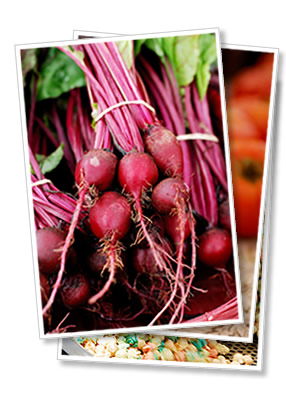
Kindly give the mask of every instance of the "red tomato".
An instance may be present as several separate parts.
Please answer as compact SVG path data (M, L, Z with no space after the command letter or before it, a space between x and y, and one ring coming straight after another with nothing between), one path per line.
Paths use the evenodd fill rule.
M253 138L261 138L266 141L268 121L269 111L269 100L262 99L258 97L254 97L249 95L244 95L239 97L233 98L230 103L231 112L232 111L240 112L240 116L245 118L238 119L238 115L236 115L236 119L231 122L234 129L240 127L239 122L244 122L246 130L245 134L249 133L250 123L256 130L256 136L253 132ZM247 118L248 120L248 124L246 124ZM235 126L234 122L238 123Z
M264 59L265 60L261 59L256 65L245 68L234 77L231 88L232 96L237 96L247 94L259 96L263 98L269 99L270 95L272 78L273 62L273 53L272 55L272 63L270 56Z
M233 188L237 235L240 237L257 237L259 217L261 196L262 182L264 164L265 150L265 143L261 140L247 140L247 144L245 140L233 140L230 145L230 149L232 169Z
M262 68L267 68L271 70L273 69L274 54L272 53L264 53L258 60L256 64L256 67Z
M229 136L231 140L234 139L260 139L260 132L257 127L251 119L242 108L231 103L228 109L227 115L228 121Z

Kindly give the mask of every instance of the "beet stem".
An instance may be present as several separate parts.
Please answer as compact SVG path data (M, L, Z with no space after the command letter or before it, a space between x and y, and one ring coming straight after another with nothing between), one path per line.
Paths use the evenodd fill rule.
M191 226L191 230L192 250L192 256L191 273L186 291L184 296L180 302L170 322L171 325L174 321L174 319L181 309L181 316L179 322L181 322L183 318L184 312L184 306L186 302L187 297L189 296L195 274L196 262L196 245L195 240L196 242L195 229L195 222L192 216ZM191 209L190 203L188 203L189 207L189 212L192 213L192 207Z

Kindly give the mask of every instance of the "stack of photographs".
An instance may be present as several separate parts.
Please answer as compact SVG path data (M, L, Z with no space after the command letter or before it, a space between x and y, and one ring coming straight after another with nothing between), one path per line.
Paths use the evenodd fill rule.
M58 359L65 360L150 364L162 366L209 367L261 370L270 206L271 153L274 133L273 124L278 50L273 48L220 45L218 28L129 36L76 30L72 41L17 46L17 61L32 239L40 338L59 338Z

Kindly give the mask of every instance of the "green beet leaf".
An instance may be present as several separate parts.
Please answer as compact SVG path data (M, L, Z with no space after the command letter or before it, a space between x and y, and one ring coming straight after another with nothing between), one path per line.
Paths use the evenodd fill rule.
M134 55L135 57L140 53L142 45L146 42L146 39L139 39L134 41Z
M164 60L165 55L163 45L162 38L154 38L152 39L147 39L145 42L146 47L147 47L158 55L163 62Z
M167 58L172 66L175 75L179 86L182 87L189 85L194 79L196 76L196 81L200 97L202 99L206 93L211 76L210 71L212 65L216 63L217 58L216 43L216 39L214 34L203 34L199 35L190 35L175 37L153 38L152 39L136 40L135 45L135 56L137 56L140 51L143 44L158 55L160 59L165 65Z
M205 35L200 35L199 39L200 51L200 59L201 59L203 63L213 64L217 60L217 56L216 43L215 35L211 34L203 34Z
M42 173L44 174L48 173L52 171L58 166L62 159L64 154L64 145L62 142L56 150L49 155L47 156L39 154L36 154L36 158Z
M193 80L196 74L197 70L198 61L200 52L199 45L199 35L194 35L192 36L185 36L175 37L173 44L173 56L169 59L173 67L176 78L178 82L179 86L186 86L190 84Z
M197 85L199 93L201 100L205 96L211 76L211 66L217 61L216 42L215 36L212 34L206 34L200 36L199 42L200 46L200 56L197 69L196 80Z
M179 86L185 86L192 82L196 73L200 53L199 46L199 35L194 35L192 36L169 37L159 38L154 38L145 40L141 40L140 47L135 45L135 56L138 54L143 44L158 55L161 61L165 64L167 58L171 64L175 74Z
M116 42L116 44L127 67L129 70L132 66L133 60L133 44L131 40L126 40L122 41Z
M210 79L211 75L210 70L210 68L208 64L204 64L200 61L199 63L197 72L196 77L196 82L200 98L201 99L205 96Z
M37 99L41 100L58 97L64 93L69 91L75 88L85 86L86 83L83 71L78 67L76 63L65 54L56 48L50 48L48 54L39 71L40 76L38 84Z

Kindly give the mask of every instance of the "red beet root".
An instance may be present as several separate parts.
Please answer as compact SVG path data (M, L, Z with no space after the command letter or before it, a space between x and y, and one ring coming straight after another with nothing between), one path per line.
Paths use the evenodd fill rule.
M37 242L37 247L39 266L40 272L47 274L51 274L55 272L59 269L61 253L61 248L63 247L65 239L65 233L59 229L55 228L44 228L38 230L36 234Z
M166 178L158 184L155 187L152 193L152 205L159 213L164 214L168 214L171 210L179 205L184 205L188 198L187 189L183 181L179 179L171 178Z
M148 273L152 274L155 272L153 271L158 272L154 259L152 252L149 248L140 248L138 247L133 250L132 255L132 265L136 272L139 273Z
M60 257L60 264L57 279L55 283L49 299L43 310L44 316L52 305L56 295L57 291L60 287L62 278L65 270L65 264L69 247L72 241L74 233L79 217L81 208L83 204L85 196L90 186L94 187L96 191L102 191L110 187L113 181L117 164L117 157L112 153L103 149L93 149L86 153L77 164L75 171L75 180L79 187L79 195L76 207L74 211L72 220L68 230L68 232L63 244L62 251Z
M106 238L112 235L114 240L118 240L125 236L129 229L130 225L131 209L127 199L118 193L110 191L111 192L106 192L98 199L96 203L91 209L89 215L91 229L97 238Z
M75 177L76 183L80 186L83 184L88 186L95 185L97 189L101 191L105 190L111 186L115 174L117 163L117 157L112 153L108 151L101 149L93 149L84 154L78 163L75 170Z
M134 205L142 233L143 236L146 240L152 252L158 271L163 271L170 278L170 271L168 267L167 258L158 241L157 235L146 225L146 218L143 213L142 205L141 201L145 190L155 185L159 177L157 165L149 154L143 153L131 152L122 158L119 163L118 172L118 179L120 184L134 199ZM154 323L150 323L151 326Z
M123 264L121 260L118 240L124 237L127 233L129 229L131 220L131 208L126 198L119 194L120 193L109 191L111 192L105 192L97 201L90 211L90 215L89 216L91 229L95 236L106 241L105 251L106 257L106 267L109 271L109 277L103 288L88 300L88 304L94 304L108 291L114 279L118 267L122 268Z
M89 255L88 260L88 264L89 268L92 272L100 274L105 266L107 261L106 262L106 257L98 252L99 251L96 251Z
M150 153L158 167L163 173L170 177L183 177L183 159L182 150L180 144L177 140L175 135L169 130L161 126L153 126L146 133L145 138L145 142L146 150Z
M134 248L132 252L132 265L136 272L141 274L146 273L151 275L154 274L163 273L159 269L154 258L154 256L151 249L139 246ZM170 243L167 239L161 239L162 243L162 248L165 250L167 254L172 255L172 247Z
M165 232L164 222L162 217L157 214L155 214L150 218L152 222L152 229L156 232L161 236L164 236Z
M136 199L140 198L144 190L154 186L158 179L158 170L156 165L150 154L133 152L126 155L120 160L118 170L118 179L121 186Z
M189 213L183 212L182 211L181 219L178 214L172 215L168 215L164 217L165 227L167 233L171 238L173 241L175 245L179 245L185 241L190 235L191 234L191 230L190 221L192 221L191 217L190 217ZM182 224L184 224L183 234L183 238L182 238L180 229L181 231Z
M90 291L88 282L84 275L79 273L74 275L73 275L64 280L61 289L61 296L64 304L69 308L75 308L85 304L88 299Z
M219 269L224 269L228 261L231 257L232 253L232 240L230 235L228 231L224 229L212 228L201 235L199 238L198 259L206 265Z

